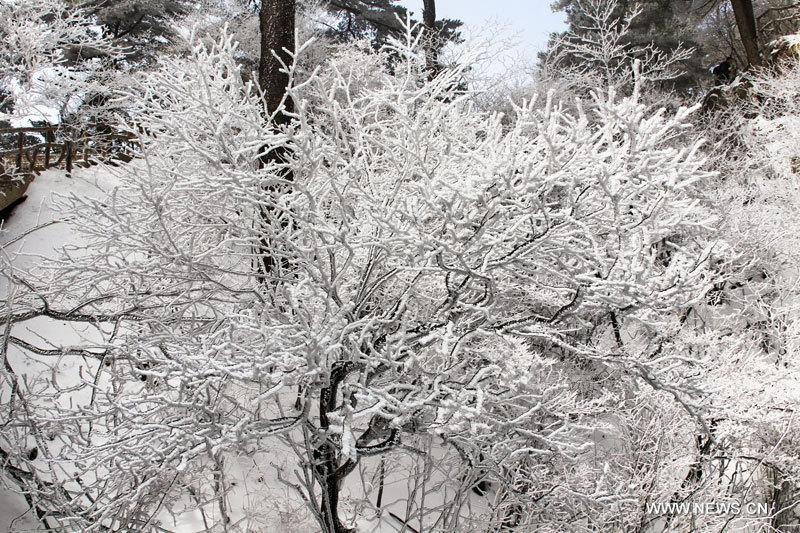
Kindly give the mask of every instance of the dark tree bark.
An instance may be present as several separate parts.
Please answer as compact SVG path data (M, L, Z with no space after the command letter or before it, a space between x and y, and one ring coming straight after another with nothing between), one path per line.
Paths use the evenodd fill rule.
M734 13L742 43L745 49L748 61L750 66L758 66L761 62L757 33L756 19L754 12L752 0L731 0L731 5Z
M431 78L435 76L438 70L438 34L436 26L436 9L435 0L424 0L423 21L426 34L425 39L426 67Z
M262 0L259 16L261 39L260 46L261 54L259 66L259 83L266 96L266 111L272 115L279 107L289 84L289 75L282 71L282 62L287 65L291 65L295 44L295 0ZM288 123L289 119L284 113L280 113L275 119L279 124ZM285 104L287 113L293 111L290 98Z
M260 34L260 59L258 73L258 80L265 97L265 112L274 118L273 124L277 127L288 125L291 120L290 114L293 110L292 98L284 98L291 79L283 66L292 65L295 48L295 0L262 0L259 14ZM279 257L279 250L275 250L275 243L265 236L260 243L262 259L261 271L258 277L262 283L280 267L289 267L285 260ZM260 164L265 166L271 163L281 165L289 158L285 147L272 147L266 146ZM274 222L285 228L289 224L288 215L268 206L262 208L261 216L264 224L268 226ZM281 172L280 178L293 182L294 176L289 168Z
M342 481L350 469L340 464L339 455L334 445L326 440L315 451L314 461L318 480L322 492L320 506L324 523L322 524L324 533L347 533L351 531L341 523L338 512L339 494ZM346 362L334 364L331 371L329 387L320 390L319 407L319 419L320 429L328 431L329 426L329 419L328 414L336 410L336 400L339 389L354 364Z
M772 492L770 497L772 508L773 516L770 524L774 531L789 531L798 524L798 515L800 511L797 498L798 494L795 487L786 475L773 466L769 466L769 476L772 487Z
M338 472L338 463L336 451L330 443L325 443L318 452L319 456L315 458L322 487L321 502L321 508L324 521L323 533L348 533L352 531L341 523L338 513L339 495L342 478Z
M399 431L395 428L389 428L387 420L374 415L365 431L356 440L357 459L344 458L335 443L327 438L320 441L314 432L314 441L306 441L306 446L313 449L313 473L321 492L319 501L320 519L323 533L352 533L351 529L347 528L340 520L338 507L342 483L358 466L359 458L379 455L395 447L399 441ZM319 396L319 431L326 434L330 427L329 415L335 412L341 407L337 402L349 402L352 407L356 408L356 400L351 397L340 397L340 389L348 375L352 372L364 370L363 365L340 360L331 367L328 386L321 389ZM377 444L369 444L377 440Z
M436 9L435 0L424 0L424 6L423 21L426 27L430 29L434 29L436 21Z
M438 32L436 26L436 9L435 0L424 0L423 21L426 34L425 39L426 63L426 67L431 78L435 76L438 70L438 51L439 45Z

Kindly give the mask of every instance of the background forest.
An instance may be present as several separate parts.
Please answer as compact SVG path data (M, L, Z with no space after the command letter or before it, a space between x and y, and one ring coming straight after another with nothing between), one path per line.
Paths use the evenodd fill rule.
M28 200L3 209L0 236L2 355L0 391L0 529L75 532L650 532L795 531L800 525L800 334L797 266L800 247L800 3L787 0L557 0L567 25L539 56L505 69L487 68L506 44L501 36L477 37L429 0L414 14L394 0L0 0L0 100L2 183L27 188ZM84 166L35 170L38 152L82 138Z

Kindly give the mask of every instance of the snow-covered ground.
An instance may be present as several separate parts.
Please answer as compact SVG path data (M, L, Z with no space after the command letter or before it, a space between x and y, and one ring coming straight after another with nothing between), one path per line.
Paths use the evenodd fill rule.
M0 532L4 533L12 531L38 531L42 530L39 523L32 514L23 497L6 487L0 487Z
M65 223L60 222L64 217L56 207L56 194L73 194L99 196L111 185L110 175L102 166L85 169L77 169L70 179L63 170L53 169L39 175L29 187L27 200L15 209L0 233L0 246L24 236L4 249L3 253L12 258L13 269L35 270L45 257L53 257L59 247L76 242L76 236ZM0 491L0 532L10 531L13 526L15 531L38 530L40 525L23 497L15 493L7 483ZM78 341L88 333L75 330L74 325L52 322L30 321L23 327L15 330L15 335L32 340L43 337L55 342L65 340ZM8 354L16 367L31 371L36 362L33 357L11 347ZM3 277L0 281L0 292L6 302L8 295L8 287ZM30 231L41 225L41 229Z

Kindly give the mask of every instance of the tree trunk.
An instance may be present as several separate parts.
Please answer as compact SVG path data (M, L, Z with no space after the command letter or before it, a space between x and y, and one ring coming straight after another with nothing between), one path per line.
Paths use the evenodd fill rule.
M438 71L438 53L439 43L438 34L436 26L436 9L435 0L424 0L423 22L426 34L425 39L425 45L426 67L429 73L429 77L433 78Z
M731 0L731 5L733 9L742 43L745 49L748 61L750 66L758 66L761 62L757 33L757 29L752 0Z
M277 127L288 125L291 120L289 115L293 110L293 100L284 97L291 80L284 67L292 64L295 47L295 0L262 0L259 14L260 32L260 58L258 74L259 85L265 96L265 110L269 116L273 116L273 124ZM282 275L281 270L289 267L286 261L280 257L275 243L265 235L260 241L262 260L261 271L258 276L259 281L264 283L269 275L277 272L278 277ZM267 227L277 220L280 228L285 228L289 225L288 214L279 212L270 206L261 207L261 219ZM266 146L260 164L265 167L271 163L282 165L287 159L287 151L285 147L270 147ZM294 176L291 170L287 168L281 172L280 177L287 181L293 181Z
M339 454L335 447L332 443L325 440L314 452L314 462L318 481L321 488L321 507L324 533L346 533L350 530L345 528L339 518L338 507L341 482L345 475L339 464ZM337 362L332 366L329 379L329 386L320 390L319 403L319 418L320 430L327 432L329 428L329 413L335 410L338 391L340 386L353 366L352 362Z
M797 505L797 492L793 484L790 479L776 468L769 466L769 476L772 487L772 494L770 495L769 502L772 506L771 511L773 514L770 525L774 531L791 531L791 528L797 525L798 521L798 514L800 510Z
M291 64L293 60L292 55L295 49L295 0L262 0L259 16L261 40L260 44L259 83L266 96L266 111L270 114L275 113L279 108L290 81L288 74L282 71L282 62L287 65ZM288 118L283 112L276 116L277 124L288 123ZM287 99L285 106L286 112L291 112L293 107L291 100Z
M316 459L320 483L322 492L321 497L321 509L324 521L323 528L323 533L348 533L352 530L347 528L340 522L338 509L339 495L341 484L341 478L338 472L337 452L330 443L324 443L320 455Z

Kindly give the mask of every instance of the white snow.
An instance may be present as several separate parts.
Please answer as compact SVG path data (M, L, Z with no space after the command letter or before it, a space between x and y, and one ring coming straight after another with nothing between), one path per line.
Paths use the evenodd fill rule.
M87 169L77 169L69 179L63 171L54 169L43 173L35 179L28 189L28 199L17 207L0 232L0 246L32 229L50 223L55 223L32 232L7 248L4 253L13 256L14 268L33 268L42 261L42 257L54 257L56 248L75 241L75 237L66 224L56 222L63 217L56 208L55 195L71 192L84 195L98 195L100 187L108 185L108 173L100 166ZM17 531L39 529L40 524L33 514L24 498L15 492L9 484L5 487L0 488L0 532L10 531L13 526ZM15 334L27 340L40 340L44 337L52 341L66 341L71 344L78 344L91 332L76 330L74 325L38 319L26 323L24 327L15 330ZM19 368L25 368L26 372L35 371L36 359L32 354L24 353L12 347L9 352L12 363ZM9 293L4 277L0 282L0 291L5 301ZM62 368L63 377L67 377L66 368Z

